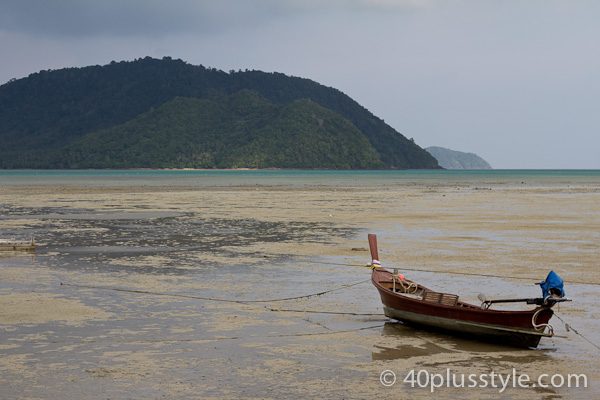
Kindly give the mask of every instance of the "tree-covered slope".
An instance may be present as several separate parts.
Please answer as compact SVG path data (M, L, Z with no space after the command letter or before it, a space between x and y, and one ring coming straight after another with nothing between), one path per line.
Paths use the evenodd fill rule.
M199 142L195 148L203 154L202 159L214 159L215 166L244 164L267 165L275 167L326 168L323 163L313 165L302 160L317 160L321 155L295 154L294 150L312 152L329 146L329 158L339 150L348 159L344 162L336 161L337 168L438 168L437 161L429 154L338 90L321 85L311 80L257 71L225 72L166 58L159 60L147 57L133 62L113 62L108 65L40 72L23 79L12 81L0 86L0 168L83 168L83 161L100 163L106 167L118 168L151 167L141 155L153 145L170 151L165 167L190 167L200 164L187 146L181 147L181 143ZM320 141L321 145L291 148L273 164L273 156L266 156L261 146L269 146L273 138L265 139L261 129L237 129L224 148L225 138L207 142L201 141L215 135L214 131L203 131L216 116L199 120L192 115L183 115L192 108L206 117L214 107L219 117L220 128L228 133L231 126L239 128L239 116L222 104L235 100L231 96L245 89L258 94L261 100L247 96L237 100L239 108L252 108L252 102L263 101L268 103L251 118L254 124L262 117L263 126L281 135L300 136L306 143ZM360 143L359 137L367 140L370 146L361 146L374 154L378 162L350 159L353 145L346 143L330 144L337 136L317 137L310 127L311 119L300 117L302 105L307 108L307 100L335 114L337 118L316 118L335 125L333 121L350 121L354 130L336 138ZM146 119L154 117L160 108L164 118L186 118L192 122L179 125L178 129L167 130L163 123L160 130L140 128ZM102 149L84 145L95 136L112 135L117 131L121 134ZM193 107L185 107L180 110L166 106L177 98L204 100ZM287 112L292 120L308 124L293 123L294 129L276 129L277 123L283 123L280 114ZM140 157L126 157L117 150L138 148ZM323 125L319 134L332 135L340 130ZM144 130L143 143L136 142ZM140 132L131 131L136 124ZM177 159L190 161L175 163Z
M335 113L308 100L297 100L287 105L274 105L250 90L244 90L218 101L178 97L158 108L116 127L89 134L71 143L63 152L69 162L55 166L61 168L267 168L273 167L288 168L324 168L347 169L382 168L383 164L368 141L352 123Z

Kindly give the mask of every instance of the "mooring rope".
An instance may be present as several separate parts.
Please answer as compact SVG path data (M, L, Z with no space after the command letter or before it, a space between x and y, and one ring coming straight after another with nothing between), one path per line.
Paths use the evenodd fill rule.
M278 312L288 312L303 313L326 314L344 315L361 316L382 316L381 312L376 314L374 313L360 313L348 312L326 311L311 310L293 309L288 309L268 308L269 311Z
M290 334L256 335L248 336L234 336L226 337L204 338L180 339L142 339L120 340L96 340L68 341L46 340L7 339L14 342L33 344L76 344L113 343L158 343L181 342L206 342L228 340L245 340L255 338L275 338L296 337L309 336L330 335L360 331L378 328L384 326L379 324L371 326L344 330L339 330L320 332L305 332Z
M399 267L398 270L402 269L404 271L412 271L432 273L442 273L450 275L461 275L474 276L494 278L505 279L523 280L534 281L534 282L539 281L539 277L535 278L531 277L511 276L489 274L473 273L457 271L436 271L419 269ZM565 279L562 280L566 283L574 284L593 285L600 285L600 283L594 282L572 281Z
M562 322L565 327L566 331L571 331L571 330L581 337L593 346L600 350L600 346L597 345L580 333L573 327L569 324L567 323L558 315L557 315L555 311L554 316L555 316Z
M109 290L121 292L156 295L161 296L178 297L220 302L244 304L255 303L266 303L301 299L319 296L337 291L361 284L370 281L370 278L356 283L348 284L332 289L316 293L306 295L291 297L275 299L249 300L242 300L224 299L184 294L168 293L154 292L143 290L127 289L108 287L74 284L60 282L60 286L67 286L85 288L103 290Z
M460 275L484 277L503 279L526 280L535 282L539 281L539 277L508 276L504 275L489 274L475 273L451 270L438 271L414 268L410 268L399 266L398 269L404 271L421 272L452 275ZM323 262L319 261L318 264L331 265L349 267L371 267L371 264L357 265L358 264L341 263ZM562 279L566 283L572 284L593 285L600 285L600 282L580 281L574 281L566 279ZM293 262L314 264L317 262L311 261L297 260Z

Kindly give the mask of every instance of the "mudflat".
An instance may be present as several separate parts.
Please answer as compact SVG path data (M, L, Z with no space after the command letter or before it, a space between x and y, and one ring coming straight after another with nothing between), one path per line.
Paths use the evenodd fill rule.
M224 180L200 187L191 182L139 184L133 180L111 185L28 182L0 185L0 235L33 235L38 245L36 253L0 252L0 398L129 399L167 398L180 399L432 398L590 398L600 394L600 318L597 311L600 243L600 183L563 181L540 182L492 180L473 182L466 180L371 183L367 177L296 185L268 181L245 184ZM369 281L367 233L377 233L382 266L401 270L405 276L435 290L458 294L462 300L478 303L479 292L491 297L534 297L542 293L537 285L552 269L563 278L570 303L561 303L551 321L558 338L543 339L537 350L517 349L419 330L384 318L377 292Z

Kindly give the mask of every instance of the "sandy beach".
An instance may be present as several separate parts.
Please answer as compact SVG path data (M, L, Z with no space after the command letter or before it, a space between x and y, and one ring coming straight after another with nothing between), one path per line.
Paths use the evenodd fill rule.
M34 236L39 247L35 253L0 252L0 399L234 399L332 399L469 398L588 399L600 395L600 316L596 306L600 281L600 183L509 181L451 181L372 183L365 179L354 183L288 185L280 182L243 184L221 181L199 187L192 182L140 184L126 182L110 185L25 183L0 185L0 234L13 236L15 232ZM560 304L552 321L557 337L542 340L537 350L514 349L419 330L385 319L377 292L369 281L367 232L378 234L382 266L401 269L406 277L437 290L459 294L462 300L476 303L479 292L491 297L534 297L540 295L539 283L552 269L564 279L567 296L574 301ZM403 381L412 370L424 377L452 375L456 383L470 374L529 375L530 387L478 381L476 387L459 387L444 380L443 387L433 387L431 378L420 387ZM586 374L587 387L567 387L568 374ZM386 387L379 379L384 370L395 372L397 381ZM547 374L546 388L535 382L541 374ZM577 330L566 330L565 322Z

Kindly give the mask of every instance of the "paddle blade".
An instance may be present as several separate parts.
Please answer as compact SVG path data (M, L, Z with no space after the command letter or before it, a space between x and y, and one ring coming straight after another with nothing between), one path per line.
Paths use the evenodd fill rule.
M368 238L371 255L372 260L375 261L379 262L378 250L377 245L377 238L375 234L368 234Z

